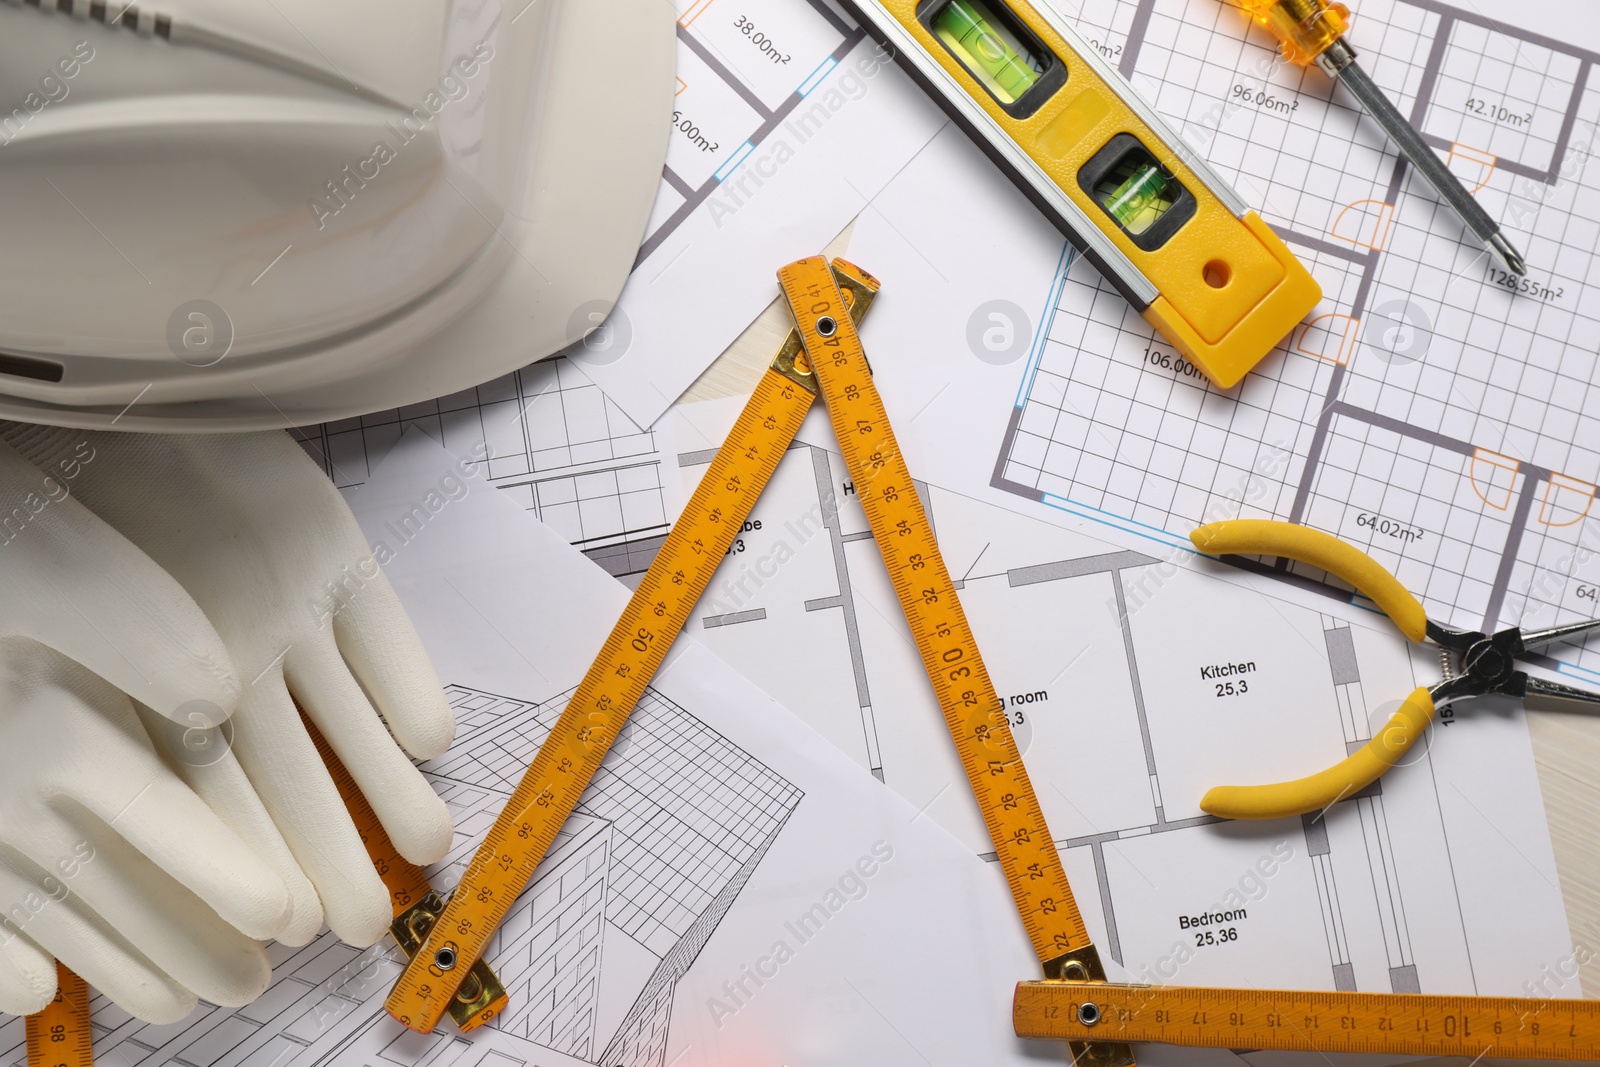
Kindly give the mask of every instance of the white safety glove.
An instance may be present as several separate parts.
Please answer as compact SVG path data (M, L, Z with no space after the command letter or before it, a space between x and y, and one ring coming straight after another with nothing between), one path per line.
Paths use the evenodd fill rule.
M70 496L76 480L97 458L80 435L46 474L0 443L0 904L0 1010L23 1015L41 1009L55 994L57 957L124 1008L147 1021L170 1022L190 1012L197 995L218 1004L242 1005L263 991L270 977L268 958L254 939L275 936L290 922L291 899L280 876L190 790L154 747L128 695L171 736L210 737L202 726L223 720L240 691L222 642L191 598L152 560ZM242 775L236 764L206 754L222 774Z
M423 866L443 858L454 833L448 809L408 759L441 755L453 737L454 719L425 651L340 494L286 433L211 436L93 433L0 423L0 435L40 465L58 461L85 438L98 455L73 484L76 497L173 575L217 627L244 686L231 722L236 757L319 896L329 926L343 941L366 947L384 935L392 915L389 897L296 711L298 701L351 773L402 856ZM228 806L217 796L203 794L219 811Z

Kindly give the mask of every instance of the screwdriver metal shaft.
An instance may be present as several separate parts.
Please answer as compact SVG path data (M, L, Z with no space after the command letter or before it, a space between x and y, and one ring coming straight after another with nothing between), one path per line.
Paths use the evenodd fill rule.
M1510 271L1520 276L1527 273L1526 263L1474 196L1468 191L1357 62L1354 51L1340 39L1332 44L1317 57L1317 63L1324 71L1344 84L1389 135L1414 167L1455 210L1467 225L1496 255Z
M1407 158L1512 273L1526 275L1526 263L1495 222L1356 61L1356 52L1342 37L1350 24L1349 8L1335 0L1233 0L1237 6L1278 39L1285 60L1303 67L1315 62L1325 73L1344 84L1386 131Z

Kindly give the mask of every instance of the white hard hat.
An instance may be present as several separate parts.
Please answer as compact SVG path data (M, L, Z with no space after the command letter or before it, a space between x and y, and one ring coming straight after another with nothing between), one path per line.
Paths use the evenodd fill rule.
M613 307L636 255L664 164L674 83L674 8L663 0L165 0L159 10L123 0L7 0L0 12L0 418L55 424L154 430L250 429L308 424L428 400L499 376L577 341Z

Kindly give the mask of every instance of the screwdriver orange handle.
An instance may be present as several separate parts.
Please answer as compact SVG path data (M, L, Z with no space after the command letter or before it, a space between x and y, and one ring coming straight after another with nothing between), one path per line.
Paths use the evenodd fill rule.
M1303 67L1310 64L1350 28L1350 12L1345 5L1337 2L1327 3L1322 0L1235 0L1236 4L1255 22L1269 31L1280 42L1282 55L1287 61Z

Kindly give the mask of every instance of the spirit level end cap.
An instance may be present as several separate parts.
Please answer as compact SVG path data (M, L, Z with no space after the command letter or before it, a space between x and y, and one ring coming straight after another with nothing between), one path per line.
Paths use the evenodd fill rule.
M1277 235L1252 210L1239 219L1260 244L1283 269L1283 278L1220 338L1211 343L1163 296L1159 296L1143 311L1143 317L1221 389L1232 388L1296 328L1322 298L1321 287Z

